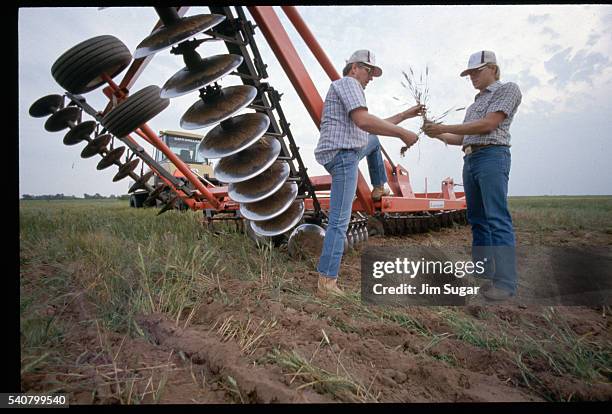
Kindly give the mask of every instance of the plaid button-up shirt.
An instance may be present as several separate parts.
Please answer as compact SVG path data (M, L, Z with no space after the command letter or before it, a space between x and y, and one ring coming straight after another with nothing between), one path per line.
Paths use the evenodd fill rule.
M489 113L500 111L505 113L506 117L495 130L487 134L477 135L465 135L463 141L463 147L470 145L487 145L489 144L510 146L510 137L509 128L518 107L521 102L522 95L519 88L516 84L511 82L503 83L496 81L476 95L474 103L468 107L464 121L465 123L482 119Z
M325 99L320 129L320 138L314 152L316 161L323 165L331 161L340 149L358 149L366 145L368 141L368 133L357 127L350 116L350 112L355 109L361 107L367 108L364 90L360 83L354 78L348 76L332 82Z

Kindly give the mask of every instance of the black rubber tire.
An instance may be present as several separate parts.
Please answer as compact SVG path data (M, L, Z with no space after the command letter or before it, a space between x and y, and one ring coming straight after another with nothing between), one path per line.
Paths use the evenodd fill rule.
M66 90L74 94L82 94L94 90L106 82L101 77L105 72L111 79L123 71L131 62L132 56L126 45L114 36L102 35L84 41L69 49L56 60L51 69L52 77Z
M153 118L166 108L169 104L169 99L159 98L160 88L154 85L151 85L144 88L130 96L111 111L103 117L102 123L112 134L118 137L124 137Z
M130 195L130 207L137 208L142 208L144 200L147 198L148 194L146 193L134 193Z

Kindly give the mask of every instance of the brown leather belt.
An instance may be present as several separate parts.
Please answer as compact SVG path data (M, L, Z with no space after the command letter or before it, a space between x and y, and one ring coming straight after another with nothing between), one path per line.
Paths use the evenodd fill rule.
M462 148L463 152L467 155L469 155L481 149L486 147L495 146L495 144L486 144L484 145L466 145L466 146Z

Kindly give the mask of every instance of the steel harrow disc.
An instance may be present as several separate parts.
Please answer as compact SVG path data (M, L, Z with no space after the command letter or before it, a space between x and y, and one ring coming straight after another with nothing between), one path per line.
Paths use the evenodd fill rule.
M286 182L278 191L269 197L258 202L252 203L246 203L240 204L240 213L246 218L253 221L258 221L269 220L280 215L289 208L294 200L295 200L298 193L298 187L296 183L292 182Z
M348 249L353 250L354 250L355 246L355 242L354 237L351 231L350 230L346 232L346 237L348 245Z
M177 21L167 26L162 26L147 37L138 45L134 53L134 59L140 59L168 48L189 38L198 33L208 30L217 25L225 20L225 16L214 14L201 14L182 18Z
M301 224L292 231L287 243L288 252L291 257L298 260L318 260L322 250L325 234L325 230L320 226L313 224Z
M56 112L46 120L44 127L47 131L52 132L57 132L70 127L78 122L81 114L81 110L75 106L68 106Z
M180 123L181 127L188 130L205 128L223 121L234 115L249 105L254 100L257 95L257 89L249 85L239 85L224 88L216 93L211 93L206 95L191 106L182 117Z
M98 136L88 143L83 149L81 153L81 158L89 158L97 154L101 154L111 140L112 136L109 134L104 134Z
M124 164L119 168L119 170L117 173L113 178L113 182L116 182L126 177L137 167L139 163L139 159L134 159Z
M159 212L157 213L157 217L158 216L169 210L174 209L177 201L178 199L178 195L176 195L161 207Z
M245 181L258 175L271 166L278 156L281 150L281 146L279 141L272 137L264 136L261 140L242 151L236 154L223 158L219 161L214 169L215 178L224 183L233 183Z
M406 234L409 234L416 233L417 221L411 218L407 218L406 220L406 224L405 231L406 229Z
M248 180L229 184L228 189L228 194L231 199L239 203L250 203L259 201L268 197L277 191L289 177L290 172L290 168L287 162L283 161L276 161L270 167L260 174Z
M107 153L98 164L96 168L99 170L101 170L109 167L119 160L125 151L125 147L122 146L114 149Z
M255 143L267 130L270 123L270 119L266 114L260 113L247 113L229 119L217 126L207 133L198 146L198 151L203 157L212 159L226 157L237 153L247 148Z
M272 245L270 244L275 244L275 237L265 236L260 235L256 233L252 228L249 220L245 219L241 221L243 224L243 232L260 247L267 246ZM282 237L281 235L276 237Z
M398 235L402 235L405 234L406 228L406 220L408 219L401 217L399 217L395 219L396 221L396 230Z
M164 189L165 189L166 185L163 183L161 183L152 191L144 202L144 204L149 205L153 205L153 204Z
M170 78L164 85L160 94L161 98L174 98L202 88L216 81L225 76L241 65L244 59L241 55L226 54L221 55L216 55L202 59L201 61L189 68L185 67Z
M438 212L430 217L430 229L434 231L440 231L441 227L441 224L440 215Z
M142 176L129 188L128 193L131 193L139 189L143 189L146 187L146 183L152 178L154 174L154 170L150 170Z
M451 212L451 218L454 223L460 224L460 212L459 210L455 210Z
M295 200L289 208L285 212L278 216L269 220L256 222L252 220L250 223L253 230L260 235L267 236L275 236L286 232L293 228L301 219L305 210L305 206L303 200Z
M62 95L52 94L40 98L32 104L29 110L30 116L38 118L50 115L56 112L61 109L63 99Z
M385 219L385 234L389 234L394 236L397 235L397 222L395 218L394 217L390 217Z
M353 236L354 246L357 247L359 246L361 242L361 238L359 233L355 227L354 227L350 230Z
M359 226L359 227L357 230L357 231L359 234L359 240L361 243L365 243L367 239L366 235L365 234L365 230L363 227Z
M63 143L66 145L73 145L77 144L82 141L90 139L90 135L94 132L97 124L96 121L91 120L80 123L73 128L64 136Z

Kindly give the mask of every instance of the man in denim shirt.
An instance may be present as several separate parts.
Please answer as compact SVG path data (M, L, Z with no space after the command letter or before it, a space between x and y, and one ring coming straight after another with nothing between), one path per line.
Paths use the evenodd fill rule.
M318 266L318 295L331 294L340 295L344 293L337 285L337 278L344 247L345 236L350 220L353 201L356 191L359 162L363 157L367 157L371 181L374 187L372 198L376 201L389 194L384 187L387 179L378 138L375 134L398 137L409 147L417 141L416 134L396 125L404 120L421 114L423 109L422 105L417 105L386 119L379 118L369 113L365 98L364 89L371 80L382 75L382 71L375 63L374 54L368 50L358 50L349 58L343 71L343 78L332 83L325 99L320 129L320 138L315 151L315 158L332 176L328 225Z
M422 128L428 136L437 138L451 145L461 145L464 152L463 182L466 197L468 220L471 224L473 236L472 253L474 260L488 259L488 270L495 273L487 275L493 282L483 293L488 300L504 300L516 294L517 282L515 251L515 240L511 217L507 203L507 193L511 159L509 150L510 144L509 128L521 100L522 96L518 86L513 82L504 83L500 82L500 72L494 52L483 50L470 55L467 69L462 72L459 76L469 76L474 88L480 91L476 96L473 104L467 109L464 123L460 125L427 124ZM490 257L495 265L490 264Z

